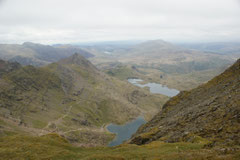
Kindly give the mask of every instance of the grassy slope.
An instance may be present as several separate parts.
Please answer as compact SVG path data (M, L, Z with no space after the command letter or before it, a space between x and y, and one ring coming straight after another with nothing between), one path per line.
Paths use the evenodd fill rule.
M127 80L129 78L139 77L138 78L142 77L142 73L141 72L140 73L138 69L133 66L129 65L119 65L109 69L105 69L105 73L106 73L111 76L115 77L122 80Z
M164 159L168 160L191 159L201 160L204 159L219 159L225 160L230 159L240 159L240 154L238 153L232 154L232 153L219 150L217 148L211 150L203 148L204 143L165 143L157 141L151 143L143 146L131 145L128 144L115 147L94 147L90 148L78 147L73 146L70 144L63 138L55 134L51 134L39 137L19 136L18 135L5 137L0 137L0 159L66 159L90 159L88 160L100 159L104 160L109 159L117 159L121 160L128 159Z

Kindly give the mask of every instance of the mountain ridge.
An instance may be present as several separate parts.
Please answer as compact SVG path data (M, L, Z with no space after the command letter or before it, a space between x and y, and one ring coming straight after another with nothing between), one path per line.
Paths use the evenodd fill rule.
M145 125L140 128L132 139L130 143L139 144L139 145L149 143L158 140L171 143L182 141L193 142L196 137L207 139L211 145L240 145L239 136L240 130L239 126L240 104L240 58L236 63L229 68L223 73L209 81L209 82L189 91L184 91L172 98L165 104L160 112L150 121Z
M28 65L41 66L49 64L49 63L56 62L61 59L64 58L68 57L76 53L80 54L86 58L89 58L94 56L94 55L78 47L69 45L64 47L52 46L29 42L26 42L21 45L15 44L0 44L0 58L6 60L14 61L18 62L23 65Z

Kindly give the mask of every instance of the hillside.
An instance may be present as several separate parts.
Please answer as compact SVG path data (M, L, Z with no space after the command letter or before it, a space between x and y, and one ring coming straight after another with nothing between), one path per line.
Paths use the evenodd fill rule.
M77 147L69 143L74 139L67 137L58 130L58 134L47 132L39 136L34 136L18 131L19 127L14 126L10 120L5 117L1 117L0 124L1 128L0 147L0 159L87 159L91 160L96 159L102 160L109 159L115 160L116 159L122 160L127 159L164 159L168 160L179 159L193 159L200 160L204 159L223 160L237 160L240 158L239 149L240 151L239 142L239 109L240 103L239 104L240 59L235 64L224 72L207 83L202 85L197 88L187 92L183 92L169 100L164 106L162 110L151 120L145 125L141 127L129 143L114 147ZM94 138L104 135L95 134L88 128L88 132L80 133L82 142L84 140L88 143L92 143ZM62 118L58 119L54 122L68 122L68 127L72 127L69 120L76 112L77 108L74 107L74 111L68 110ZM75 54L72 58L61 60L58 65L67 65L71 62L70 66L79 65L78 61L74 61L79 57ZM91 68L97 72L92 64L82 58L85 68ZM45 112L45 119L52 117ZM63 73L62 67L56 75ZM53 125L48 126L55 127L59 128L59 124ZM15 129L15 133L9 128L11 127ZM71 89L65 91L70 93ZM55 70L53 66L50 69ZM57 86L49 84L51 86Z
M94 55L88 52L77 47L71 46L71 45L64 47L60 47L56 46L56 47L48 45L44 45L30 42L26 42L21 45L15 44L0 44L0 57L1 59L19 63L23 65L27 65L42 66L48 64L52 62L56 62L61 59L64 58L68 57L76 53L80 54L86 58L93 57Z
M20 67L10 72L4 73L0 79L0 101L1 135L12 133L20 133L38 135L43 135L48 133L55 132L66 137L70 142L85 145L106 145L113 137L104 128L105 124L113 123L122 124L136 117L143 113L147 119L160 109L160 107L168 98L164 96L150 94L149 92L133 86L130 84L108 76L100 71L87 60L79 54L75 54L72 56L46 66L38 68L31 66ZM12 63L2 61L2 63L12 65Z
M240 145L240 105L240 58L238 61L224 72L207 83L200 86L192 90L182 92L178 95L172 98L164 105L162 110L151 120L145 125L140 128L132 139L130 143L132 143L140 145L150 143L153 141L161 141L170 143L181 142L191 142L208 143L208 146L225 146L232 147Z
M21 65L17 63L13 63L5 61L4 61L0 59L0 79L2 75L6 73L10 72L17 69L21 67Z

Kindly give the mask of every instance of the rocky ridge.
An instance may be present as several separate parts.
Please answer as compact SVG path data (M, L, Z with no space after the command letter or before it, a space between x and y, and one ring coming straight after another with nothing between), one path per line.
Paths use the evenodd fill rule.
M184 91L172 98L164 105L162 110L151 120L145 125L140 128L131 140L130 143L132 143L140 145L149 143L158 140L171 143L185 141L183 142L209 141L208 146L224 145L229 146L240 145L240 58L238 61L224 72L206 83L190 91Z

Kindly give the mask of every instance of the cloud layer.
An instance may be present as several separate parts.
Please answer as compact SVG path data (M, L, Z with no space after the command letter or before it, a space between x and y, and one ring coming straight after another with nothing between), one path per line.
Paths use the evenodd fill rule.
M240 41L240 5L239 0L203 0L199 1L189 0L101 0L11 0L0 1L0 43L21 43L25 41L30 41L44 43L66 43L92 41L121 40L127 40L162 39L170 41L186 42L201 41Z

